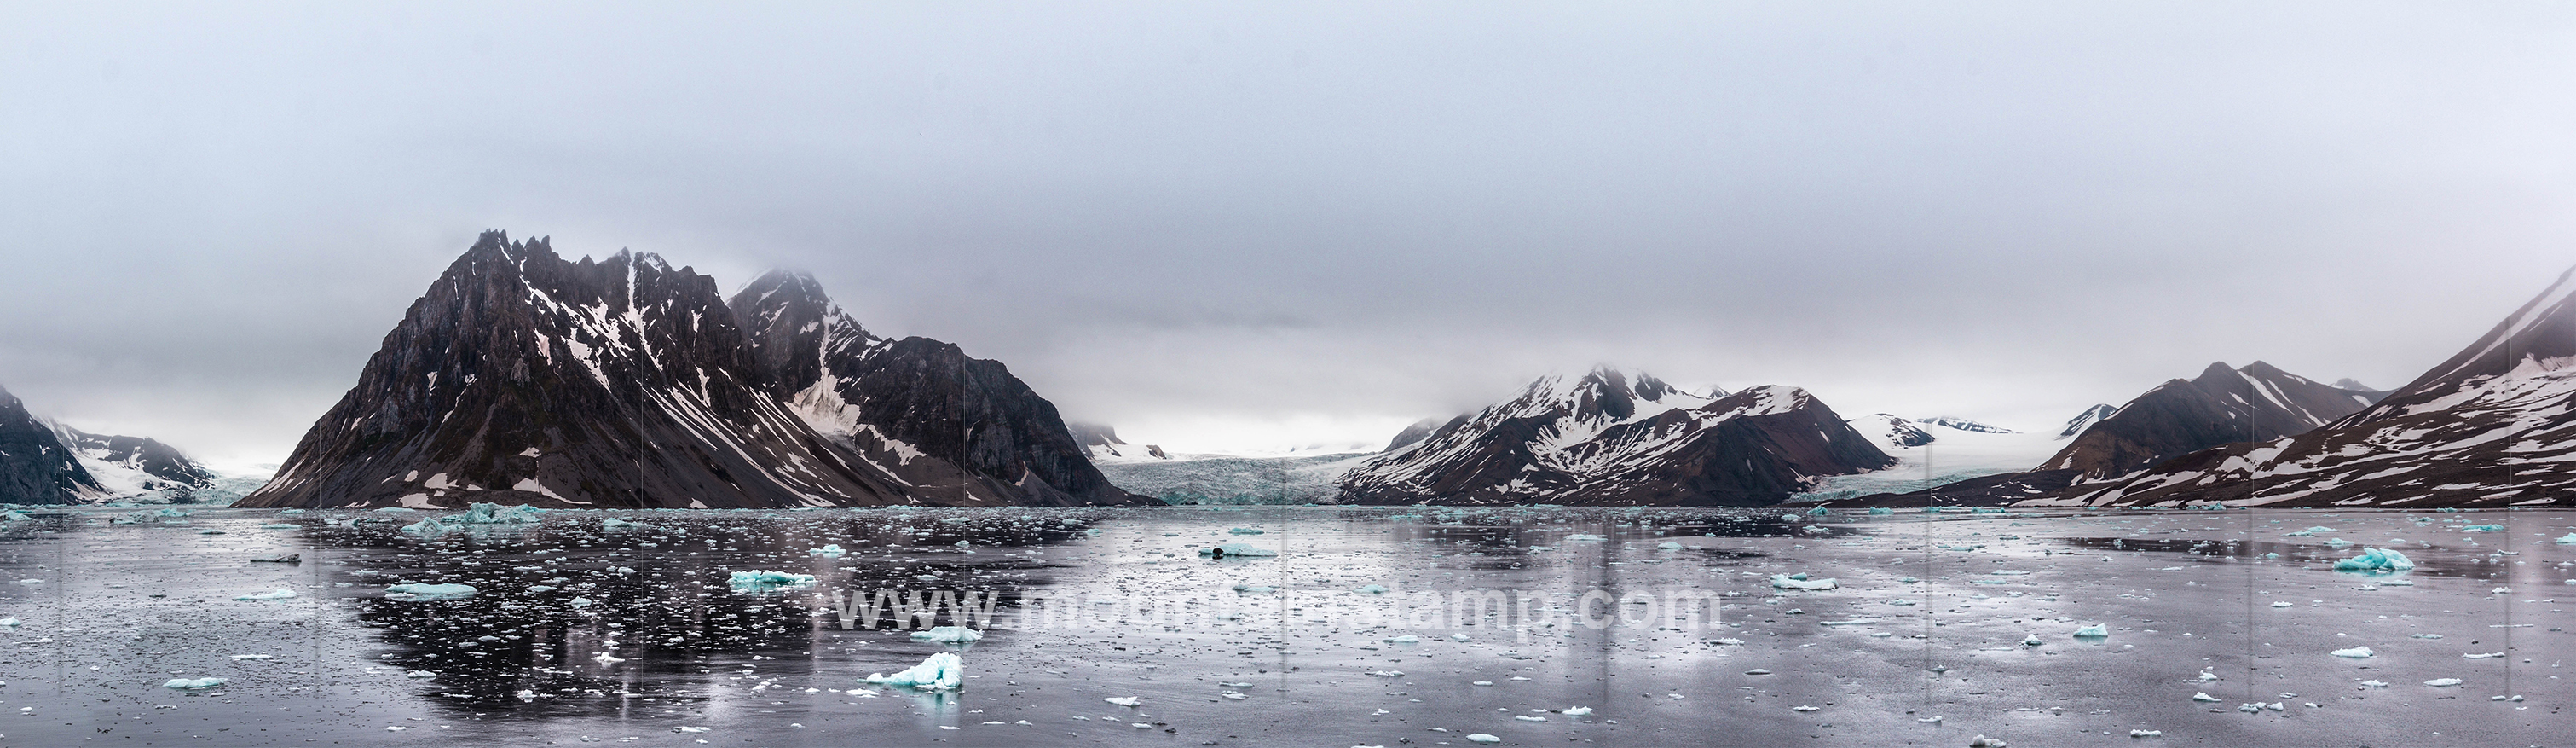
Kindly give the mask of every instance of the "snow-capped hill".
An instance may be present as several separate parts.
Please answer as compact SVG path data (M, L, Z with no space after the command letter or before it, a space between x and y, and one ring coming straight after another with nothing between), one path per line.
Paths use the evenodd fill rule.
M97 435L57 425L60 440L76 454L84 467L104 489L97 500L158 502L191 500L195 492L215 483L220 476L167 444L145 437Z
M1081 446L1085 454L1096 462L1108 458L1132 457L1146 459L1170 459L1169 455L1157 445L1131 445L1119 438L1113 427L1101 424L1068 422L1067 427L1077 444Z
M2128 474L2178 456L2232 442L2266 440L2301 433L2364 409L2384 393L2350 391L2309 380L2260 361L2235 369L2222 362L2211 364L2196 378L2169 380L2125 404L2071 438L2070 442L2038 470L2078 470L2082 480L2101 480Z
M751 345L768 387L813 429L828 437L829 446L883 479L885 491L908 503L978 506L1001 505L1065 506L1146 503L1112 485L1091 462L1091 451L1053 407L999 362L972 358L956 345L921 337L890 340L872 334L836 306L815 280L803 273L777 270L751 282L728 303ZM1107 427L1097 427L1101 448L1123 445Z
M1975 433L2003 434L2018 433L2016 431L1967 419L1944 415L1931 418L1918 419L1918 423Z
M2107 404L2098 404L2081 412L2076 416L2070 419L2057 435L2057 439L2073 438L2101 421L2117 412L2118 408Z
M2567 406L2576 396L2576 270L2572 271L2458 354L2371 405L2318 428L2249 443L2230 444L2186 455L2104 485L2086 486L2031 503L2055 505L2169 505L2223 501L2232 505L2453 507L2558 504L2576 488L2576 422Z
M1342 503L1544 503L1602 505L1756 505L1776 503L1820 476L1885 467L1891 460L1810 394L1793 387L1764 386L1714 398L1681 391L1649 376L1602 368L1578 377L1552 376L1536 380L1517 397L1454 420L1419 441L1371 457L1342 477L1338 498Z
M1885 450L1917 447L1934 442L1936 438L1933 434L1915 425L1914 421L1886 413L1878 413L1846 420L1852 427Z

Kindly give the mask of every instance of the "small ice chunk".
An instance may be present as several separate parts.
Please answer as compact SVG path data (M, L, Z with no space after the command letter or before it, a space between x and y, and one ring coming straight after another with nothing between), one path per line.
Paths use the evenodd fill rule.
M1385 594L1390 591L1387 587L1376 584L1369 584L1358 589L1358 592L1375 595Z
M2007 748L2007 743L2000 739L1988 737L1980 734L1973 737L1969 744L1969 748Z
M962 660L956 655L945 651L931 655L916 666L891 675L879 673L870 675L863 679L867 682L893 686L903 686L926 690L953 690L962 685Z
M1657 548L1663 550L1678 550L1684 548L1682 544L1673 541L1668 541L1658 544Z
M2554 543L2565 545L2576 545L2576 532L2572 532L2567 535L2555 539Z
M822 547L809 549L809 556L828 558L840 558L846 555L846 550L835 544L828 544Z
M2095 624L2078 628L2072 635L2078 638L2105 638L2111 635L2105 624Z
M2375 652L2365 645L2351 648L2339 649L2331 652L2332 656L2357 659L2366 659L2375 657Z
M401 533L424 539L433 539L449 533L452 529L437 518L430 518L399 528Z
M386 598L399 601L429 601L458 599L474 595L478 590L473 586L457 583L436 584L422 583L392 585L386 588Z
M2461 685L2464 681L2458 678L2438 678L2424 681L2424 685L2435 687L2448 687Z
M910 639L950 643L958 643L978 641L983 638L982 634L967 627L957 626L939 626L927 630L910 633Z
M816 582L816 576L766 570L730 572L730 585L735 588L754 590L761 590L810 585Z
M2160 730L2132 729L2128 735L2133 738L2156 737L2163 735Z
M2371 547L2367 547L2362 555L2337 561L2333 568L2338 571L2387 572L2411 570L2416 565L2402 553L2398 551Z
M1562 714L1575 717L1591 715L1595 710L1590 707L1570 707L1562 711Z
M280 588L272 591L237 596L231 599L238 601L277 600L292 598L298 596L292 589Z
M405 677L415 679L424 679L435 678L438 674L432 671L422 670L411 670L404 673Z
M1491 744L1501 742L1501 738L1490 734L1480 733L1475 733L1466 736L1466 739L1472 742L1480 744Z
M2214 703L2221 700L2204 692L2196 692L2190 699L2195 702Z
M1264 530L1257 528L1238 527L1229 529L1229 534L1238 536L1266 534Z
M192 679L171 679L161 685L165 688L184 690L194 690L211 688L221 686L228 682L228 678L214 677Z
M1140 703L1140 697L1127 696L1125 697L1104 697L1103 701L1119 706L1130 707L1137 707Z
M1838 588L1837 580L1833 578L1817 579L1806 579L1803 573L1797 575L1772 575L1771 585L1778 589L1813 590L1833 590Z

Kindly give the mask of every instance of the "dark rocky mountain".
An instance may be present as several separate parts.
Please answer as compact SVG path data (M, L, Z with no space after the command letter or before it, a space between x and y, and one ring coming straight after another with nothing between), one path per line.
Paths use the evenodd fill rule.
M905 499L901 486L888 475L848 461L772 395L772 385L711 279L685 267L674 271L656 255L622 252L605 260L564 261L543 239L513 243L501 232L487 232L416 301L365 367L356 386L310 430L272 481L235 504L254 507L372 506L459 507L474 501L565 507L762 507L884 504Z
M31 504L66 504L103 496L107 490L81 464L76 453L66 445L51 424L33 415L16 396L0 388L0 503Z
M2406 385L2329 424L2294 435L2226 445L2181 456L2109 484L2078 486L2060 495L2025 503L2040 505L2178 505L2211 503L2305 507L2349 506L2468 507L2565 504L2576 487L2576 300L2576 270L2572 270L2461 352Z
M999 362L968 357L958 346L918 336L892 340L873 335L839 310L809 275L773 270L737 292L730 305L772 392L837 449L895 479L907 501L945 505L1079 506L1159 503L1114 487L1091 462L1089 452L1053 406ZM1105 447L1119 444L1113 431L1101 426L1090 434Z
M1641 373L1634 376L1604 368L1579 377L1551 376L1535 381L1518 397L1451 421L1418 442L1372 457L1342 477L1336 500L1355 504L1565 504L1569 505L1754 506L1779 503L1818 477L1884 468L1895 462L1811 395L1793 387L1764 386L1731 395L1687 393Z
M1394 451L1420 442L1439 430L1447 423L1438 418L1426 418L1410 425L1397 433L1383 451ZM1450 420L1454 422L1464 420L1468 416L1462 415Z
M2075 437L2116 412L2118 408L2108 404L2098 404L2081 412L2076 416L2070 419L2057 435L2056 439L2065 439Z
M2268 440L2301 433L2364 409L2386 393L2347 390L2308 380L2259 361L2238 369L2214 362L2195 378L2169 380L2125 404L2074 436L2068 445L2035 470L2075 470L2082 481L2104 480L2139 471L2174 457L2232 442Z

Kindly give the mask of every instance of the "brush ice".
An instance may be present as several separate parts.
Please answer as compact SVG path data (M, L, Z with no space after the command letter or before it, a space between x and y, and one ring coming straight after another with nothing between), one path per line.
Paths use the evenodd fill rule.
M427 601L458 599L475 595L478 589L467 584L450 583L442 584L414 583L393 585L386 588L386 598L399 601Z
M1813 590L1832 590L1838 587L1837 580L1833 578L1817 579L1803 579L1804 575L1776 575L1771 576L1771 585L1778 589Z
M962 685L962 660L955 654L942 652L933 654L912 668L890 675L880 673L867 676L864 681L884 685L910 687L925 690L953 690Z
M1375 595L1384 594L1390 591L1389 588L1376 584L1369 584L1358 589L1358 592Z
M2337 561L2333 568L2338 571L2389 572L2415 569L2415 564L2402 553L2398 551L2371 547L2366 547L2362 555Z
M214 677L193 679L170 679L161 685L165 688L187 690L193 690L211 688L221 686L228 682L228 678Z
M911 639L950 643L957 643L978 641L984 638L982 634L969 628L960 626L939 626L927 630L910 633Z

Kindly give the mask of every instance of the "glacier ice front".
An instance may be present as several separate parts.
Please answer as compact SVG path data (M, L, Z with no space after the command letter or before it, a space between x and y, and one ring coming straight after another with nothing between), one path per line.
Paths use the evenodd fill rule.
M2415 564L2400 551L2370 547L2366 547L2362 555L2337 561L2333 568L2338 571L2383 572L2405 571L2415 568Z
M942 652L933 654L916 666L891 675L879 673L866 676L865 681L884 685L910 687L925 690L954 690L962 685L962 660L955 654Z

